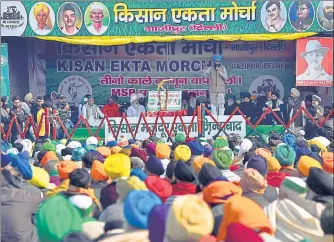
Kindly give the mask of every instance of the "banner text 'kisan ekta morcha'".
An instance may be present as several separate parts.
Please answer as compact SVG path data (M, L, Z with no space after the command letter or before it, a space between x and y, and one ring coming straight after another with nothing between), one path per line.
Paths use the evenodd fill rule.
M8 36L138 36L176 36L262 34L274 33L323 32L333 30L333 26L327 24L325 10L327 1L293 1L289 0L279 1L205 1L201 0L195 1L172 1L168 0L156 1L145 0L141 1L117 1L102 1L98 3L89 1L70 2L56 1L37 2L33 1L1 1L1 36ZM46 18L40 18L39 14L41 10L46 13Z
M37 59L46 58L41 60L46 66L46 71L42 72L37 67L31 71L39 72L34 75L46 80L46 92L50 94L54 92L64 94L69 102L76 106L80 103L83 96L87 93L92 94L98 104L104 104L109 95L117 95L123 101L136 92L142 92L146 95L148 90L157 90L157 86L163 79L172 78L167 87L171 90L187 90L195 92L198 97L205 97L210 84L210 78L205 75L205 71L211 64L212 55L218 54L223 56L223 63L226 67L229 79L226 83L226 92L234 95L238 98L241 91L248 91L254 95L264 95L268 92L274 90L278 91L282 99L294 85L295 65L295 41L245 42L184 42L162 43L132 44L120 46L92 46L74 45L36 40L31 49ZM39 82L31 80L36 87L32 90L41 90Z

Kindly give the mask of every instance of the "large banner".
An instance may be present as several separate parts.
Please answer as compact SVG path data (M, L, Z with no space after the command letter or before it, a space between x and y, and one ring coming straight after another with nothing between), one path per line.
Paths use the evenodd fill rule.
M246 135L246 123L244 119L239 115L234 115L227 124L224 130L228 134L232 133L237 134L243 139ZM218 133L219 128L215 121L210 117L205 117L205 138L210 139ZM147 139L150 135L143 120L140 124L139 127L138 132L135 138L141 140ZM155 136L159 138L167 138L168 136L163 124L159 121L156 128ZM130 130L124 120L120 129L119 135L122 135L128 139L132 139L131 135ZM198 137L198 127L197 118L195 118L192 125L190 129L189 137ZM181 122L178 117L174 125L173 134L178 133L185 133ZM121 118L113 118L109 120L112 126L115 134L117 132L120 124ZM131 118L127 118L132 131L135 132L138 122L139 118L129 117ZM174 118L175 117L163 117L164 121L169 132L170 131ZM154 125L156 118L154 117L147 117L146 120L151 131L153 131ZM112 133L108 125L105 121L105 139L112 137ZM188 116L182 118L183 122L187 129L191 123L192 117ZM230 116L218 116L217 121L221 124L225 122ZM221 134L224 135L223 131Z
M9 76L8 57L8 46L6 43L2 43L1 46L1 96L10 96L10 85Z
M296 86L314 86L331 87L333 84L333 38L308 38L297 40L296 59Z
M226 83L227 92L239 98L240 91L248 91L254 96L263 95L274 90L278 91L282 99L294 85L295 75L295 41L245 42L208 42L184 42L162 43L132 44L120 46L82 46L65 44L53 42L46 42L44 55L40 54L46 61L46 93L58 92L65 96L72 105L78 106L85 94L92 94L98 104L104 104L108 96L117 95L121 102L126 101L132 93L141 92L146 95L148 90L157 90L157 86L160 81L169 78L173 79L169 82L168 90L187 90L195 92L198 98L206 98L210 83L210 78L205 75L205 70L212 65L212 56L216 54L223 55L223 63L226 67L229 78ZM40 51L39 41L35 41L35 48ZM37 87L31 90L41 89Z
M170 0L154 1L147 0L139 1L135 0L121 1L112 0L99 2L83 1L74 2L54 1L37 2L33 1L1 1L1 36L8 36L171 36L245 34L279 33L314 32L333 31L332 15L325 9L332 4L332 0L324 1L315 0L309 1L292 0L276 1L208 1L201 0L183 1L174 1Z

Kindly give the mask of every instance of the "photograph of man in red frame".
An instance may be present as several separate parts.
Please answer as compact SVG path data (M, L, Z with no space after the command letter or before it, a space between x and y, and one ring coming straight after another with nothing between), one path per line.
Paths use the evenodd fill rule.
M333 43L331 38L306 38L297 40L296 55L296 86L314 86L331 87L333 84Z

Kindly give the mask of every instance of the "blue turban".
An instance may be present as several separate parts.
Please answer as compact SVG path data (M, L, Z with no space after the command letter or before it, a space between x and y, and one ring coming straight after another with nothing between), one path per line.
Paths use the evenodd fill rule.
M135 168L131 170L130 175L131 176L135 176L139 178L140 180L145 181L147 177L147 175L142 169L138 168Z
M75 161L82 161L82 158L85 153L86 153L86 149L82 147L78 147L74 149L72 153L72 160Z
M29 162L29 153L26 151L24 151L15 156L13 156L13 161L12 159L11 165L15 168L21 173L23 178L26 180L31 180L32 178L32 169Z
M203 154L204 150L204 148L202 144L197 141L191 141L187 144L191 151L191 154L194 155L198 155L198 156Z
M117 141L110 141L108 142L107 142L106 146L110 148L111 148L118 145Z
M282 139L283 143L287 144L291 146L295 144L296 140L296 136L292 134L285 134Z
M219 61L221 64L223 60L223 57L220 55L214 55L212 58L213 62Z
M2 154L1 152L1 168L3 168L7 166L9 164L10 164L14 157L14 155L10 154Z
M162 203L159 197L150 191L140 190L132 190L127 196L124 202L124 214L127 221L130 225L136 228L143 229L148 229L148 218L150 213L155 206Z

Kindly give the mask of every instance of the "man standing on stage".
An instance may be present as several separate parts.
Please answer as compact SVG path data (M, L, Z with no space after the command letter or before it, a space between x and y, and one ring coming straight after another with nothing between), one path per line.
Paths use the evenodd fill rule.
M227 81L228 77L226 69L222 64L223 57L219 55L214 55L212 58L213 62L213 66L208 68L205 72L205 76L210 76L210 89L209 87L210 97L211 109L212 115L224 115L225 94L226 92L225 85L225 81Z

